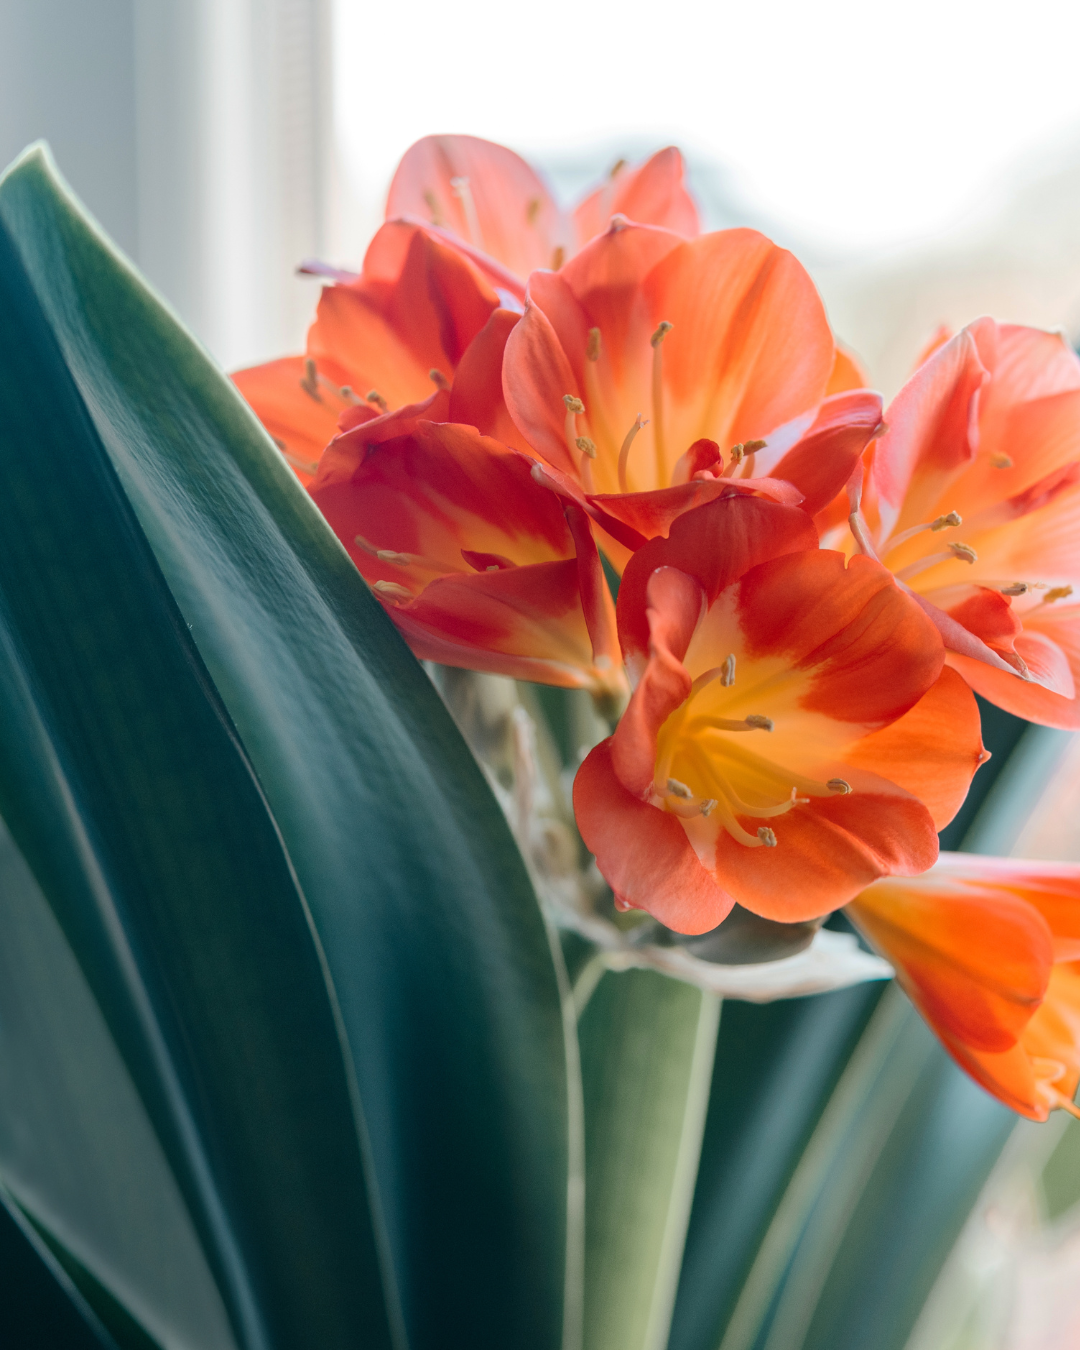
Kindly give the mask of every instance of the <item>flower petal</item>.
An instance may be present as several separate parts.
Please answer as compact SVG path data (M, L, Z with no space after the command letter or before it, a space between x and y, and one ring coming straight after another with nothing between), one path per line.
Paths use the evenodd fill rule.
M503 396L502 379L503 354L509 335L521 317L517 312L499 307L492 312L485 326L466 349L454 375L450 396L448 420L475 426L479 431L519 450L529 453L528 445L511 418Z
M342 406L342 401L315 386L315 394L309 393L304 356L284 358L235 372L232 379L305 486L311 482L316 472L324 447L337 434L337 418Z
M775 465L769 465L764 453L760 454L754 472L790 482L803 495L802 508L812 515L824 509L844 488L867 446L874 437L882 423L882 407L880 395L867 390L860 389L828 398L822 403L813 422Z
M707 932L718 925L732 908L733 902L700 863L678 819L642 801L623 787L612 767L610 740L595 747L580 767L574 783L574 810L580 833L619 900L630 906L645 910L677 932L692 934Z
M1051 931L1044 917L1021 897L994 884L932 871L929 875L908 881L886 878L872 885L851 904L848 912L878 950L896 967L899 979L921 1012L938 1033L980 1051L1001 1052L1010 1049L1044 997L1053 959Z
M655 153L641 165L634 168L625 167L611 176L607 182L587 196L574 211L574 221L579 241L583 244L606 229L612 216L620 214L637 223L660 226L690 239L701 231L697 208L684 183L685 167L682 155L674 146Z
M468 135L426 136L409 148L400 163L389 190L386 218L413 215L450 230L466 242L492 256L522 278L535 269L552 265L553 249L566 242L567 226L545 183L520 156L500 145Z

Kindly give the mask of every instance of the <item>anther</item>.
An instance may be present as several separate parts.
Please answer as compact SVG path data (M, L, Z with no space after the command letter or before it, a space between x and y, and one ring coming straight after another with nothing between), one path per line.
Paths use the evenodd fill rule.
M378 407L381 413L386 414L389 409L387 401L377 390L371 389L365 396L366 401Z
M555 271L560 270L565 259L565 249L563 245L558 245L553 248L550 270Z
M376 558L381 562L401 566L409 566L412 561L412 556L408 554L392 550L378 549L375 553Z
M970 564L974 564L978 558L976 551L968 545L963 543L951 543L947 546L949 550L958 560L962 560Z
M383 580L378 580L373 583L373 589L380 594L396 599L411 600L414 596L406 587L397 583Z
M700 810L702 816L707 817L711 814L718 804L717 799L706 799L701 803Z
M834 778L827 781L826 786L830 792L839 795L849 795L852 791L852 787L847 781L840 778Z
M726 659L721 669L720 682L722 686L729 687L733 685L735 681L736 659L735 654L731 652Z
M765 448L768 443L764 440L757 439L748 441L742 445L743 450L746 455L751 455Z
M650 343L653 348L658 348L660 344L664 339L673 326L670 322L662 320L650 338Z
M1013 467L1013 461L1010 456L1003 454L996 454L991 456L990 461L991 466L998 469L1007 469Z
M597 455L597 449L595 443L588 437L580 436L576 438L575 443L578 450L591 459L595 459Z
M601 332L599 327L593 327L588 330L588 335L586 351L587 359L592 362L596 362L599 358L601 349Z
M770 732L774 730L774 724L773 720L766 716L755 714L751 714L745 718L745 722L748 728L755 729L761 729Z
M528 225L534 226L539 215L542 203L540 199L535 197L529 200L526 209L526 220Z
M432 368L428 373L430 379L437 388L444 391L450 389L450 382L446 376L437 368Z
M321 401L318 386L318 375L315 361L309 357L304 360L304 374L300 381L301 388L311 397L317 401Z
M737 465L741 462L747 449L743 443L737 443L730 448L729 455L733 464Z
M431 215L431 222L434 227L443 227L445 224L445 219L442 213L438 200L433 192L429 188L423 192L423 197Z
M955 511L951 511L938 517L930 524L930 530L936 532L946 528L959 526L962 522L961 516Z
M667 790L670 794L683 799L691 799L694 795L691 789L683 783L673 778L668 778L666 786Z
M614 180L618 175L627 165L627 159L620 157L615 163L611 169L609 175L610 180Z
M757 833L757 837L763 845L770 848L777 846L777 839L775 833L770 827L758 827Z
M1031 588L1028 583L1021 582L1013 583L1001 588L1000 593L1005 596L1016 597L1026 594Z
M584 404L581 399L568 394L563 396L564 403L568 412L574 414L583 414L585 410Z
M1055 587L1048 590L1041 600L1043 604L1052 603L1057 600L1067 598L1073 594L1073 588L1070 584L1058 587Z

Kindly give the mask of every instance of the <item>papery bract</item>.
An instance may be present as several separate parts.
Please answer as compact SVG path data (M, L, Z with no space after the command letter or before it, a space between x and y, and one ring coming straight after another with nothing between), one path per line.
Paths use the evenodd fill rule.
M921 873L937 855L936 833L956 811L983 756L977 708L962 680L944 666L944 647L933 624L878 563L817 549L812 524L802 511L754 498L733 496L678 517L667 539L655 538L635 554L625 572L618 603L619 634L635 691L614 736L592 752L578 773L574 796L578 827L621 904L645 909L678 932L704 932L721 922L735 900L753 912L788 923L824 914L849 900L878 875Z
M934 349L886 411L887 431L871 450L861 504L863 544L922 598L941 629L953 665L977 692L1016 715L1052 726L1080 727L1080 603L1065 603L1080 581L1080 361L1059 335L980 319ZM846 520L828 540L847 533Z
M855 899L845 911L895 968L901 984L957 1062L985 1088L1019 1113L1041 1121L1057 1106L1079 1114L1072 1103L1080 1077L1080 866L944 853L923 877L879 879Z
M530 459L466 426L415 421L408 433L364 445L365 425L338 443L310 489L316 503L419 657L545 683L584 688L618 703L625 689L613 607L587 523L580 511L535 482Z

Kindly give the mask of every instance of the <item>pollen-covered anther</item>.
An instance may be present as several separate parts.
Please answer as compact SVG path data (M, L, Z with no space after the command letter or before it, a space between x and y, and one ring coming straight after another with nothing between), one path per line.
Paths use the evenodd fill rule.
M1067 598L1073 594L1073 587L1067 584L1066 585L1050 588L1042 598L1042 604L1052 603L1057 600Z
M693 799L694 794L687 785L676 779L668 777L666 785L666 790L670 794L685 800Z
M601 350L601 330L597 327L593 327L588 330L588 335L586 349L586 356L589 361L594 362L598 361Z
M765 715L752 714L742 719L733 719L719 718L711 719L710 725L721 731L739 732L757 730L774 731L774 721Z
M565 260L565 247L562 245L558 245L553 248L550 266L550 270L559 272Z
M1010 456L1003 454L995 454L990 457L990 463L992 467L999 469L1007 469L1013 467L1013 461Z
M826 781L826 786L830 792L836 795L849 795L853 790L851 784L841 778L834 778Z
M723 687L730 687L735 683L736 660L735 653L730 653L721 667L720 682Z
M302 389L311 397L317 401L321 401L318 385L318 375L316 363L311 357L304 359L304 373L299 382Z
M379 408L380 412L384 414L390 409L387 401L376 389L371 389L365 396L366 401Z
M951 511L938 517L931 523L929 528L935 532L962 524L962 517L955 511Z
M742 461L746 452L746 446L742 443L737 443L730 448L729 453L732 463L736 465Z
M660 322L658 326L651 336L650 341L651 346L655 349L661 344L666 336L673 329L673 324L665 320Z
M978 556L975 550L970 546L964 543L956 542L958 543L950 543L947 547L954 557L970 564L974 564L978 560Z
M752 455L765 448L767 444L766 440L757 439L745 442L742 447L743 451L745 455Z
M394 599L409 600L413 598L413 593L404 586L394 582L382 580L376 580L372 585L373 590L380 594Z
M450 381L438 368L432 368L428 373L430 379L437 388L444 391L449 390L450 386Z
M1024 595L1032 588L1029 583L1023 582L1016 582L1000 588L1000 593L1005 596L1016 597Z
M597 449L594 441L587 437L580 436L576 438L575 443L578 450L591 459L595 459L597 455Z
M764 715L752 714L745 718L745 722L748 728L765 730L770 732L774 730L774 723L772 719Z
M577 415L585 413L585 406L581 399L573 395L567 394L563 396L564 405L569 413Z
M757 837L763 846L772 848L777 846L777 838L775 832L769 827L762 826L757 829Z
M540 198L534 197L529 200L526 209L526 220L528 225L534 226L539 216L542 204Z
M710 798L701 802L700 808L700 812L703 817L708 817L712 812L717 807L718 803L717 799Z

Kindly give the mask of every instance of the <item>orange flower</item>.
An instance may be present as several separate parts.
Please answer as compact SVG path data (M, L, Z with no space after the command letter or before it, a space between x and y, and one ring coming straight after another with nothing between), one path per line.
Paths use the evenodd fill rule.
M673 147L662 150L634 169L619 161L607 182L590 193L569 217L561 211L541 178L523 159L505 147L470 136L428 136L408 149L396 172L389 191L385 216L422 221L466 249L487 270L490 259L501 265L516 279L522 280L539 267L557 269L617 213L691 237L699 232L697 209L685 186L682 155Z
M685 241L669 231L615 221L557 273L537 272L530 278L526 311L506 342L502 384L510 414L527 444L550 465L552 483L584 504L605 532L604 547L619 566L645 539L666 531L676 514L732 492L761 494L817 512L841 489L880 422L880 397L848 386L859 377L850 359L838 353L819 297L808 275L792 256L752 230L728 230Z
M1080 1079L1080 867L1068 864L1031 862L943 853L934 867L922 877L877 880L850 904L846 911L876 949L895 966L900 983L957 1062L986 1089L1019 1113L1041 1121L1056 1107L1080 1115L1072 1101Z
M325 446L340 430L365 419L411 407L434 421L450 417L448 391L457 368L473 340L483 332L499 306L499 296L483 275L455 249L432 238L429 232L416 225L390 223L379 229L367 251L361 276L323 288L315 322L309 330L306 353L237 372L233 378L305 485L312 482Z
M361 435L341 438L325 461L311 495L419 658L552 684L585 688L617 705L624 698L625 682L616 635L614 609L584 513L534 482L530 459L466 426L415 419L406 433L367 443Z
M953 665L979 694L1018 716L1052 726L1080 728L1080 603L1064 603L1080 582L1080 362L1060 335L981 319L935 349L892 403L886 415L887 431L870 451L861 507L853 519L864 549L881 560L919 597L940 627Z
M621 904L645 909L677 932L699 933L717 926L735 901L764 917L791 922L819 916L846 902L882 873L921 873L937 856L937 831L953 816L983 756L976 702L957 674L944 668L944 647L932 622L878 563L819 549L810 519L798 509L746 496L725 498L677 517L667 539L655 538L634 554L623 578L618 605L619 636L635 691L615 734L587 757L574 784L575 811L582 835Z

